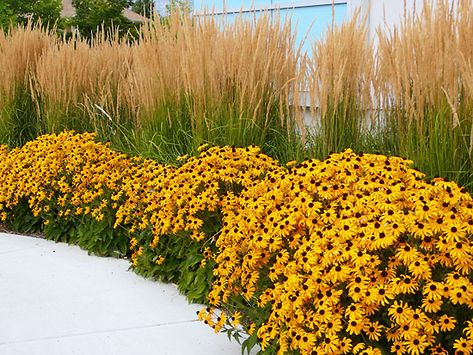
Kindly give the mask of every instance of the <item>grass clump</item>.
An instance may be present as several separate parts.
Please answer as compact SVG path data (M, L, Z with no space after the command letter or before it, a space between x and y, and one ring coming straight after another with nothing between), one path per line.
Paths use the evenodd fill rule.
M397 153L415 160L418 167L434 176L442 176L466 184L471 184L473 168L472 152L473 102L471 98L469 70L473 55L468 37L471 33L473 25L473 5L467 1L460 1L451 6L445 1L438 1L434 6L425 0L423 11L417 15L407 16L401 25L391 33L379 31L379 65L377 75L379 94L386 126L386 145L390 147Z
M272 149L272 144L284 145L286 136L294 127L294 117L289 115L289 98L294 79L298 74L298 53L295 48L295 38L289 22L274 21L266 14L249 21L240 19L231 24L221 22L212 17L195 18L175 12L164 22L157 18L144 26L138 40L134 42L121 41L118 36L98 36L90 43L77 37L55 44L41 57L32 77L32 91L41 115L42 132L59 132L64 129L94 130L104 139L109 139L124 149L146 151L162 159L192 152L202 143L244 145L258 144ZM284 149L273 149L276 154Z
M309 73L308 77L313 123L312 140L312 156L322 158L334 151L350 148L361 151L365 149L367 138L370 134L371 127L370 116L373 105L374 53L372 45L368 40L368 28L366 20L357 13L351 20L328 31L323 39L315 42L313 46L313 57L308 61Z
M0 34L2 82L0 88L1 112L0 141L11 146L20 144L41 134L71 129L96 132L102 141L111 141L113 146L130 154L140 155L171 163L180 155L195 153L202 143L239 146L258 145L266 153L282 161L301 160L305 157L325 158L330 152L350 148L356 151L399 155L414 160L430 177L441 176L472 188L473 118L473 54L469 40L472 34L473 4L460 0L451 7L447 0L439 0L434 4L426 0L420 14L406 14L405 20L391 31L380 28L375 36L369 36L366 20L358 13L350 20L340 25L332 25L321 39L313 43L312 56L302 55L289 19L282 19L278 14L263 12L253 17L237 17L230 23L214 15L192 17L174 10L166 20L157 18L145 24L134 41L121 39L116 32L99 32L92 40L76 36L58 41L54 31L34 27L14 28Z
M51 36L48 30L29 25L25 27L11 28L9 32L3 32L0 28L0 142L12 146L20 145L35 138L38 133L39 120L31 91L32 87L31 76L35 71L37 62L44 52L55 42L55 38Z

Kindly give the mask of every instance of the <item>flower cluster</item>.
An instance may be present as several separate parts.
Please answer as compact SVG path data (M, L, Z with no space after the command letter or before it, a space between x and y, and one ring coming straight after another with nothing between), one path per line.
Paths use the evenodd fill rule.
M466 190L439 178L425 182L423 174L411 168L412 162L396 157L355 153L348 149L323 161L309 160L276 176L270 176L230 200L224 211L223 228L216 242L220 251L216 258L215 280L208 299L213 306L225 309L243 311L239 305L247 305L246 328L256 325L257 337L263 349L271 349L282 354L288 351L297 351L304 354L359 353L380 353L381 349L397 354L423 354L429 351L440 353L456 349L465 354L471 353L473 348L471 325L465 329L466 338L460 337L462 329L473 314L472 252L473 216L473 200ZM213 309L200 316L211 324ZM258 317L251 316L253 308L260 310ZM222 327L222 322L214 322L213 326Z
M0 165L0 212L3 212L2 220L6 220L7 212L24 200L28 203L34 216L45 216L49 214L65 218L76 215L88 216L99 221L103 219L106 212L113 208L119 208L110 198L111 192L119 189L122 185L122 178L130 174L137 161L110 149L108 145L95 142L95 135L87 133L79 135L72 132L65 132L60 134L46 135L26 144L22 147L14 149L6 154Z
M412 162L398 157L355 153L350 150L330 155L325 161L309 160L284 167L255 147L202 147L198 157L182 157L178 166L163 165L149 159L131 158L113 150L106 144L96 142L94 134L66 132L41 137L21 147L10 150L0 145L0 221L10 221L23 203L42 224L45 233L75 233L74 242L93 251L112 251L123 244L136 272L177 282L190 299L208 298L209 306L197 315L216 331L245 332L268 353L335 354L424 354L473 353L473 199L467 191L454 183L438 178L428 181L422 173L412 168Z
M247 148L221 147L213 147L207 150L201 148L200 156L189 158L178 168L163 166L153 169L155 175L150 179L143 174L136 175L126 183L121 191L127 196L125 204L118 210L116 223L132 223L131 231L151 229L153 238L149 244L146 239L140 240L137 246L151 251L157 246L162 236L177 235L185 235L198 242L213 238L219 230L221 217L220 212L228 196L233 196L243 190L255 185L262 177L271 172L281 170L277 162L260 152L259 148L253 146Z

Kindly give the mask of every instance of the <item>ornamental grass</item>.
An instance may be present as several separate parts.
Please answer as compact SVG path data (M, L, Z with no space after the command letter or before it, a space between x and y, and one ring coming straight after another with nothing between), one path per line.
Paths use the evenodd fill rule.
M259 12L253 16L236 16L226 23L223 16L211 15L190 17L176 12L168 18L149 21L134 39L119 39L116 33L100 33L91 41L75 35L60 40L56 31L30 27L11 28L6 32L0 31L0 143L18 147L39 135L70 129L96 132L101 140L110 141L118 150L171 163L180 155L196 153L200 144L248 146L255 143L267 154L284 162L309 158L325 159L329 153L346 149L406 157L430 177L440 176L455 181L471 190L473 186L473 55L471 43L473 23L473 6L470 0L425 0L422 11L416 14L406 10L406 16L396 27L370 30L365 18L358 12L350 20L331 26L313 43L298 43L290 20L275 13ZM310 54L301 52L304 47L312 47Z
M46 51L56 42L56 38L46 29L42 29L38 27L29 26L20 27L9 33L4 33L0 28L0 143L12 146L20 145L35 138L39 133L38 121L32 93L31 80L31 75L35 70L37 62Z
M473 352L473 198L464 188L441 178L428 180L422 172L412 168L413 162L399 157L356 153L350 150L332 154L323 161L313 159L281 165L254 146L243 148L202 146L197 156L184 156L173 165L164 165L148 159L133 158L111 149L108 144L96 142L94 134L63 133L43 136L16 149L0 148L0 219L11 229L43 232L47 238L77 244L95 254L130 258L131 268L142 275L176 283L190 300L205 303L208 307L198 313L199 318L218 332L223 331L241 342L245 351L257 345L267 354L452 354L469 354Z
M372 127L371 114L374 107L374 87L375 55L372 42L367 40L369 28L366 20L358 11L352 19L328 31L325 36L313 43L312 56L308 61L308 73L307 78L311 104L312 124L314 128L309 136L313 140L310 146L313 151L311 156L318 157L326 157L329 153L348 148L358 150L366 147L366 141Z
M439 0L432 3L424 0L423 11L417 14L409 14L397 28L390 32L380 29L378 33L379 45L378 52L379 62L376 75L377 89L383 121L386 125L384 138L387 146L391 146L394 151L415 161L418 167L434 176L440 176L466 184L471 184L473 180L473 105L471 87L471 67L473 60L473 53L470 38L473 27L473 2L464 0L452 1Z
M0 138L0 142L12 145L20 145L40 134L60 132L64 130L96 131L103 140L112 140L115 144L134 152L147 153L164 161L173 161L178 155L195 152L201 143L250 145L256 144L276 153L275 146L284 145L294 128L299 110L289 107L295 79L299 74L299 52L295 42L296 35L291 30L291 23L266 13L257 18L238 19L231 24L211 15L197 18L175 12L165 19L156 18L142 26L135 40L118 38L118 32L99 33L91 40L76 35L60 40L55 32L40 28L11 28L7 33L0 31L0 75L0 99L9 102L17 98L14 89L21 82L23 95L15 107L0 114L0 123L8 128ZM20 102L28 102L28 107L20 106ZM16 117L15 112L24 112L21 117Z

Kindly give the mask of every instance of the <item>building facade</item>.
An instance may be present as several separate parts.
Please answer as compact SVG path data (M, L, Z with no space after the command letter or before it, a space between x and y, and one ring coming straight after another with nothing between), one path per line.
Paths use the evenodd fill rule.
M334 23L339 24L346 19L354 15L359 8L366 18L369 26L370 36L374 36L379 25L391 28L402 20L405 12L421 11L423 0L193 0L192 5L195 15L201 16L212 11L216 16L223 16L230 21L240 14L251 17L264 10L271 11L278 11L282 17L287 16L291 17L294 28L297 29L298 41L302 41L306 35L310 42L321 37L327 27ZM304 47L307 49L311 46L307 43ZM453 4L456 0L450 0Z

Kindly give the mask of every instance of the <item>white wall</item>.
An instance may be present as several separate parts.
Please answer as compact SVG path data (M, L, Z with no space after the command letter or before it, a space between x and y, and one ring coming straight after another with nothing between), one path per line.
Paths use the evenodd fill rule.
M404 17L405 14L414 12L419 13L422 9L424 0L357 0L358 3L361 3L365 10L369 9L368 19L370 28L370 36L375 36L377 28L380 26L392 29L395 25L400 23ZM455 3L457 0L449 0L450 4Z
M406 12L412 13L414 11L421 11L423 0L348 0L348 7L349 15L353 15L360 7L363 15L366 16L369 25L370 37L374 37L379 26L391 28L400 23Z
M422 8L422 0L405 0L371 0L370 3L371 10L370 17L370 27L373 29L377 28L380 25L386 25L392 28L392 26L400 22L404 16L404 12L411 13L414 11L420 11Z

